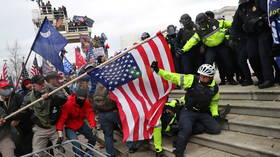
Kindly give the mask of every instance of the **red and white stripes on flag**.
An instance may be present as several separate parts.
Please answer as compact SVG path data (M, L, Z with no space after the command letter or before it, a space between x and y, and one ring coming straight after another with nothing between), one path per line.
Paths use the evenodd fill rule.
M33 76L38 75L40 75L40 73L36 66L33 64L31 68L31 73Z
M8 80L8 70L7 65L8 64L4 63L1 76L1 79L6 80Z
M123 129L123 141L135 141L147 139L151 138L153 131L154 127L158 121L162 113L162 110L170 92L173 88L175 86L171 83L163 79L153 71L150 66L153 61L158 61L159 68L169 71L174 72L174 67L172 58L171 53L169 47L162 34L158 32L157 36L148 42L137 47L129 52L135 59L142 73L142 77L123 85L116 88L110 92L110 97L117 102L118 107Z

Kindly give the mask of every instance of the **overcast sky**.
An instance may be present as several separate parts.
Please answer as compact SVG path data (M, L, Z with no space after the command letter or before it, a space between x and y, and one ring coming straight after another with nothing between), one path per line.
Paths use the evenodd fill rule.
M74 15L86 15L94 20L95 22L92 29L92 36L95 34L99 35L103 32L106 34L109 40L107 41L110 46L110 53L120 49L120 37L138 34L140 36L142 32L146 31L152 34L164 29L170 24L180 25L178 21L182 14L188 13L195 19L196 14L210 10L220 9L225 6L232 6L237 5L238 0L142 0L138 1L132 0L51 0L52 6L57 7L63 5L67 8L68 16L72 17ZM7 59L9 55L6 49L8 44L12 45L16 39L19 42L21 47L21 55L27 55L36 34L32 20L32 9L38 9L37 3L29 0L1 0L2 3L0 11L1 16L0 43L0 67L2 67L2 59ZM72 61L74 61L74 52L73 45L67 45L66 48L69 52L66 56ZM33 58L31 58L28 63L32 63Z

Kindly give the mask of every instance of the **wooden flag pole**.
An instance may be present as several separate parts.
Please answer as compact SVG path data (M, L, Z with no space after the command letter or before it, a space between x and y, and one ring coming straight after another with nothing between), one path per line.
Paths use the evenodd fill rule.
M154 36L149 38L148 38L142 41L135 45L116 56L101 64L96 67L96 68L100 68L107 65L108 64L121 57L130 51L143 44L147 42L152 39L157 37L157 35ZM39 102L43 100L42 96L41 98L38 99L27 105L12 113L4 118L6 120L25 110L30 107ZM57 92L58 91L73 83L86 76L88 74L86 73L83 74L70 81L65 84L54 90L47 94L50 96ZM167 31L165 30L163 31L161 31L161 33L165 33Z

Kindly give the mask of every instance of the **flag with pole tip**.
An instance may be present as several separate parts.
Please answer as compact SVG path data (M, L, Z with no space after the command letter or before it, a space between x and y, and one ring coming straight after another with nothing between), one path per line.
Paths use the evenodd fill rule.
M65 47L68 42L59 32L55 29L47 18L45 18L38 32L31 49L38 54L48 61L53 65L60 71L64 72L64 69L63 62L59 54L60 51Z

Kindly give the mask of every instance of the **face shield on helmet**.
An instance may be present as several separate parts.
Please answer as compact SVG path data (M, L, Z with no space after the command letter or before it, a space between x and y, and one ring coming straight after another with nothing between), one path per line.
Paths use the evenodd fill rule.
M188 29L192 28L194 23L193 22L191 18L188 14L183 14L180 19L179 21L183 26L183 27Z
M173 25L169 25L167 28L167 34L171 36L175 35L176 33L176 27Z
M197 15L196 18L196 24L201 28L206 28L208 24L208 20L209 20L207 15L205 13L201 13Z

